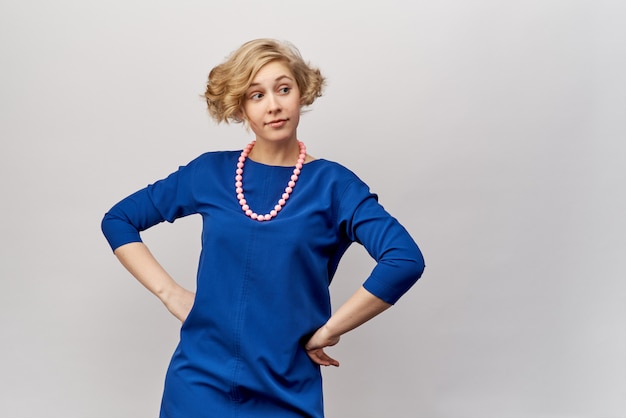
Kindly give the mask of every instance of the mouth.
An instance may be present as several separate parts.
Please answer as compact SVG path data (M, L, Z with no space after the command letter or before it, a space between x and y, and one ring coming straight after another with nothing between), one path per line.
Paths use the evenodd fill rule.
M265 125L273 128L279 128L285 125L289 119L277 119L268 122L267 121Z

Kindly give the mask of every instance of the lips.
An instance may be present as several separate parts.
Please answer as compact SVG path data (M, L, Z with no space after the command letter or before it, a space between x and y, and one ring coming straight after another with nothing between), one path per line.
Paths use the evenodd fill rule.
M278 120L273 120L269 122L266 123L266 126L268 126L272 128L279 128L283 126L287 123L288 119L276 119Z

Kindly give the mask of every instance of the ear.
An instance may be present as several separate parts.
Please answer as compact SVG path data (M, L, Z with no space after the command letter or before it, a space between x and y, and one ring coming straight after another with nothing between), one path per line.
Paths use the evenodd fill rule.
M301 95L299 101L301 109L302 108L310 104L311 103L307 103L307 101L305 97Z
M246 112L242 109L240 109L240 110L236 115L236 120L241 123L242 123L243 126L248 132L249 128L249 124L247 116L245 113Z
M248 118L242 106L233 116L239 121L245 123L247 123Z

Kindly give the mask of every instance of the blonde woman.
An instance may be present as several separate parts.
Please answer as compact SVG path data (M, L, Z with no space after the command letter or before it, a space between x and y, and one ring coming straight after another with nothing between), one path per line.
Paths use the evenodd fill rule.
M324 79L319 71L304 61L295 47L275 40L261 39L246 43L210 72L205 95L210 115L218 122L243 122L252 130L256 139L240 151L207 152L175 172L120 201L103 217L102 229L118 260L182 322L180 341L168 368L160 413L161 418L298 417L324 417L320 366L339 366L339 362L326 353L325 348L337 344L343 334L363 324L395 303L420 277L425 266L420 250L404 228L377 203L377 198L357 176L342 165L310 156L297 134L301 110L322 94ZM195 293L180 286L158 263L140 239L140 231L164 221L170 222L193 213L203 216L202 245ZM353 241L362 244L378 263L359 289L332 316L328 288L342 255Z

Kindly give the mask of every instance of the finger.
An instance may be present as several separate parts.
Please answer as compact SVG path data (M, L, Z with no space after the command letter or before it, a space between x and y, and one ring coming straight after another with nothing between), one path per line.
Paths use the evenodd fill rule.
M326 359L327 363L326 365L329 366L339 367L340 364L339 363L337 360L329 356L328 355Z
M319 365L326 366L331 366L339 367L339 362L325 353L322 349L313 350L307 351L307 355L311 358L312 361Z

